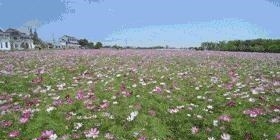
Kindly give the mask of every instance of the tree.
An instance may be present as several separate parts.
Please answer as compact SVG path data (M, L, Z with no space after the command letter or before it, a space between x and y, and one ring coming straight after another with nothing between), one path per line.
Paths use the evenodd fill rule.
M89 42L91 43L88 43L87 48L91 49L95 49L94 43L93 42Z
M34 44L41 45L42 45L42 42L38 36L36 29L35 30L32 36L32 41L33 39Z
M33 36L33 33L32 28L29 28L29 35L32 36Z
M101 42L97 42L95 45L95 49L99 49L103 47L103 44Z
M80 44L83 48L84 47L89 45L89 43L87 39L81 39L79 41L78 39L79 46Z
M217 43L209 42L205 42L201 43L201 47L200 48L209 50L234 51L256 52L270 52L279 53L280 51L280 41L278 38L277 40L273 39L256 39L254 40L234 40L226 42L222 41L221 41Z

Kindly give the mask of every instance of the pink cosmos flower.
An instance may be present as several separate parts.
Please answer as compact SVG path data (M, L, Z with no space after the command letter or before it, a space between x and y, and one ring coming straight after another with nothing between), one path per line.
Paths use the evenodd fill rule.
M54 100L52 104L55 106L59 106L63 104L63 100L61 99L57 99L59 100Z
M137 139L139 140L146 140L146 137L142 136L139 138Z
M93 139L97 138L99 134L99 130L96 128L92 128L89 130L84 132L85 136L88 138L93 138Z
M100 106L101 109L105 109L109 107L109 102L108 101L104 101Z
M121 91L125 91L126 89L125 83L124 85L122 82L120 89Z
M13 64L9 64L5 66L6 71L11 72L13 71L14 65Z
M43 137L49 137L54 134L53 130L46 130L42 132L41 135Z
M0 110L6 111L7 110L11 108L12 106L12 104L5 104L1 106L0 105Z
M72 104L74 102L73 99L69 98L67 98L66 101L67 104Z
M21 133L17 130L13 130L15 131L11 131L9 134L10 139L11 138L15 138L19 136L20 134Z
M231 121L231 117L228 115L222 115L218 117L220 118L219 119L220 121L229 122Z
M38 69L36 73L38 75L46 73L44 72L46 71L42 68Z
M199 128L195 126L191 128L192 134L197 134L199 132Z
M53 140L57 138L57 136L54 132L53 130L45 130L41 132L41 134L40 138L36 139L39 140L47 140L45 139Z
M84 99L84 95L83 91L80 90L80 92L79 90L76 96L76 99L80 100Z
M29 110L24 110L20 119L20 123L24 124L28 122L31 116L31 111Z
M225 105L231 107L237 106L236 105L236 103L234 101L230 101Z
M24 124L28 122L29 120L29 118L23 117L21 118L20 119L20 123Z
M280 140L280 134L276 134L276 140Z
M250 116L251 117L256 117L260 115L263 115L264 113L263 109L259 108L252 108L254 109L249 109L244 111L243 113Z
M153 90L153 92L157 93L161 93L162 89L160 87L156 86Z
M226 83L226 89L229 90L233 89L233 84L232 83L228 83L227 85Z
M1 122L1 126L4 127L8 127L12 125L12 121L7 121L5 120Z
M132 92L126 91L125 91L120 92L124 95L122 96L128 97L132 95Z

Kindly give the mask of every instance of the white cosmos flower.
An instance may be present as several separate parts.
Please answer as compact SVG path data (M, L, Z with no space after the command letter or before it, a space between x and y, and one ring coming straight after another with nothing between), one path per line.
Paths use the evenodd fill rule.
M54 108L56 107L51 107L53 106L49 107L45 110L48 112L48 113L56 109Z
M57 139L57 135L56 134L52 134L51 136L50 134L49 140L56 140Z
M255 99L253 98L249 98L249 102L255 102Z
M177 108L173 108L175 109L168 109L168 112L172 114L175 113L179 112L179 109Z
M215 140L215 138L213 137L208 137L208 140Z
M213 109L213 106L212 105L208 105L207 108L209 109Z
M204 117L200 115L197 115L198 120L199 119L202 119Z
M128 122L129 121L133 121L138 114L138 111L133 111L135 112L131 112L130 114L131 115L127 117Z
M75 130L81 129L80 128L84 125L82 123L74 123L74 126Z
M228 134L226 133L224 133L221 135L221 139L224 140L230 140L231 138L232 137Z
M218 120L213 120L213 124L214 126L218 126Z

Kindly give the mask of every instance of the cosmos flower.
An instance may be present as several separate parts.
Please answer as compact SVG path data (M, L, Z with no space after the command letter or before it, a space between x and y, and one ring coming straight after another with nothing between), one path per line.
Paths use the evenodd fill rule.
M160 87L156 86L153 90L153 92L157 93L161 93L162 89Z
M230 140L231 138L232 137L228 134L226 133L224 133L221 135L221 139L224 140Z
M76 99L80 100L84 99L84 95L83 91L79 90L81 91L78 91L76 95Z
M54 107L52 106L49 107L45 110L49 113L57 108Z
M4 127L9 127L13 124L12 121L8 121L4 120L0 123L2 128L3 127L6 128Z
M84 133L87 138L91 138L95 139L98 138L99 132L100 131L96 128L92 128L89 130L84 132Z
M74 123L74 130L76 130L80 129L83 125L82 123Z
M175 109L168 109L168 112L172 114L179 112L179 109L177 108L173 108Z
M199 132L199 128L195 126L191 128L191 130L192 134L197 134Z
M229 122L231 121L231 117L228 115L222 115L218 117L220 118L219 119L220 121Z
M248 109L243 112L245 114L249 115L251 117L256 117L260 115L263 115L264 113L263 109L259 108L251 108L253 109Z
M24 110L20 119L20 123L24 124L28 122L31 117L32 113L31 115L31 110Z
M58 136L55 134L53 130L45 130L41 132L41 136L36 140L46 140L44 139L52 140L56 140Z
M138 114L138 111L133 111L135 112L131 112L130 114L131 115L127 117L128 122L129 121L133 121Z
M215 138L213 137L208 137L208 140L215 140Z
M213 126L218 126L218 120L213 120Z
M41 136L47 138L48 138L52 135L54 134L53 130L44 130L43 132L42 130Z
M276 140L280 140L280 134L276 134Z
M213 106L212 105L208 105L207 108L209 109L213 109Z
M20 134L21 133L17 130L15 130L10 132L9 133L9 137L11 138L15 138L19 136Z
M105 109L109 107L109 102L105 100L104 102L103 100L103 102L100 106L101 109Z
M114 139L114 135L110 133L106 133L104 137L109 140L113 140Z
M24 124L28 122L29 120L29 118L27 117L21 117L20 119L20 123Z

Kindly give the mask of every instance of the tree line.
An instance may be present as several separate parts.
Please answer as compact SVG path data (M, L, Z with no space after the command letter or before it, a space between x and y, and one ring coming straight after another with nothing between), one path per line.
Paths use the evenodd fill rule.
M103 47L103 44L101 42L97 42L95 45L93 42L90 42L86 39L80 39L78 42L80 46L81 44L81 47L83 47L87 49L99 49Z
M197 48L195 48L193 49L200 50L205 50L224 51L234 51L253 52L263 52L280 53L280 39L256 39L252 40L238 40L228 41L210 42L205 42L201 43L201 46Z

